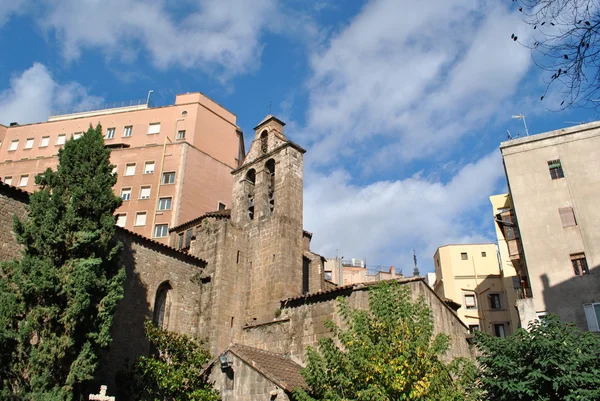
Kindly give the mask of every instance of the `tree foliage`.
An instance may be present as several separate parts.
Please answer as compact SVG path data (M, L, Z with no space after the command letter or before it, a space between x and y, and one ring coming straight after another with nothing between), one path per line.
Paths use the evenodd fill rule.
M21 259L2 264L0 273L0 397L5 400L78 400L86 396L84 386L93 378L98 362L98 355L111 341L110 330L116 305L122 297L125 272L119 265L119 255L122 245L114 239L115 221L113 214L122 201L112 193L112 187L116 182L109 159L110 151L105 149L101 127L91 128L79 139L68 141L58 153L59 164L56 171L48 170L35 179L40 189L30 196L27 218L22 221L15 217L14 229L18 241L23 247Z
M551 401L600 400L600 337L594 333L580 331L575 325L562 323L556 315L549 315L541 321L530 324L528 331L519 328L512 336L505 338L492 337L480 332L475 340L482 354L478 359L482 370L480 378L482 388L486 393L486 399L492 401L507 401L520 400Z
M370 401L397 400L467 400L468 387L474 384L475 366L468 360L458 359L449 364L440 359L450 346L448 336L441 334L434 336L432 314L422 297L412 302L409 287L396 282L383 282L369 289L369 310L359 310L350 307L345 299L338 299L340 314L344 323L341 327L329 322L334 338L321 338L317 349L309 348L307 355L307 366L302 372L311 389L311 393L299 389L295 390L295 397L300 401L327 400L366 400ZM452 380L457 376L461 380Z
M148 320L145 324L146 335L149 340L154 351L150 357L141 357L125 370L120 376L119 387L123 399L145 401L216 401L220 399L218 393L212 389L205 376L203 367L210 359L210 353L204 348L203 344L187 336L158 328Z
M600 3L596 0L514 0L524 15L524 20L532 28L533 44L527 44L531 49L534 60L538 66L551 74L546 91L542 97L542 101L551 86L557 86L562 92L563 99L560 108L575 106L590 108L599 108L600 72ZM512 39L517 41L518 37L513 34Z

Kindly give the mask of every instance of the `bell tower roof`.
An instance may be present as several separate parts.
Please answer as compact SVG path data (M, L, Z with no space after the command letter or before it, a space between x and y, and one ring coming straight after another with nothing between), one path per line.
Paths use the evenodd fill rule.
M255 131L260 129L260 128L268 123L273 120L281 127L281 132L283 131L282 129L285 124L285 123L276 117L271 114L268 114L254 129Z

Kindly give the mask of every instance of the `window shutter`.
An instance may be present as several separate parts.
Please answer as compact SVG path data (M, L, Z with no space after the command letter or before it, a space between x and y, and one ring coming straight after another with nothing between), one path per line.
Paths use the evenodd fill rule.
M135 174L135 164L129 164L131 165L126 165L125 176L130 176Z
M141 188L140 197L142 199L148 199L150 198L151 188L149 187L143 187Z
M600 331L599 325L597 320L595 311L594 310L594 305L592 304L586 304L588 305L584 305L584 309L588 326L588 330L594 332Z
M126 216L125 214L121 214L117 216L117 220L116 225L120 227L124 227L126 223Z
M563 227L568 227L575 226L577 225L572 207L566 207L562 208L559 208L559 212Z
M151 124L149 125L148 134L156 134L160 133L160 123L154 123L156 124Z

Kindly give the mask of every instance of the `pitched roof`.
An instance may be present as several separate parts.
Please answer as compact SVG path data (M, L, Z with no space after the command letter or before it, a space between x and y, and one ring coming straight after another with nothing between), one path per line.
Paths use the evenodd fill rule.
M223 209L225 210L214 211L205 213L205 214L193 219L178 225L169 229L169 233L180 230L195 226L203 220L207 218L230 218L231 214L231 209Z
M275 120L283 126L285 125L285 123L273 115L271 113L261 120L254 129L255 130L264 124L274 119Z
M300 372L303 367L284 355L270 352L247 346L237 344L233 344L227 349L252 368L271 381L286 391L291 392L294 388L299 387L305 389L309 388Z

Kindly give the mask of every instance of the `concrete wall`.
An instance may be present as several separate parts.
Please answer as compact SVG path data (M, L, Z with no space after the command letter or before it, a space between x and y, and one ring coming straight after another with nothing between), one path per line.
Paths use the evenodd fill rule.
M518 222L534 300L534 306L537 313L549 312L558 314L563 320L573 322L583 329L588 329L583 308L584 303L600 302L600 255L600 210L598 206L598 194L600 190L600 123L596 122L566 129L554 131L502 143L501 147L509 188ZM591 275L575 276L569 255L584 252ZM577 222L577 226L563 227L558 208L572 207ZM549 170L548 161L560 159L565 178L552 179Z

